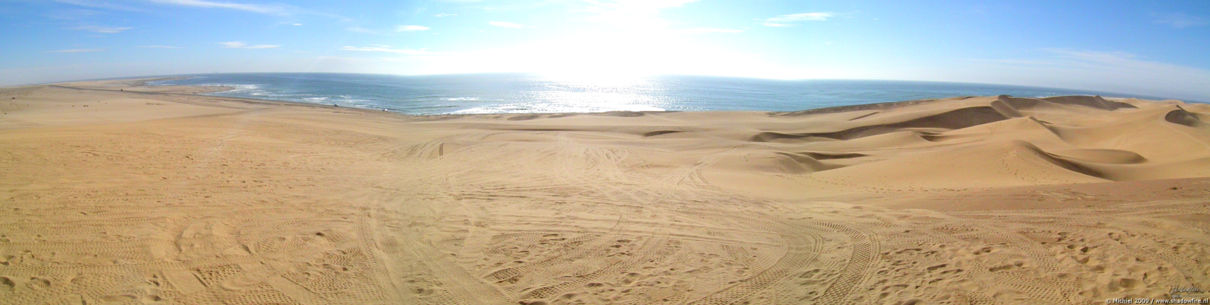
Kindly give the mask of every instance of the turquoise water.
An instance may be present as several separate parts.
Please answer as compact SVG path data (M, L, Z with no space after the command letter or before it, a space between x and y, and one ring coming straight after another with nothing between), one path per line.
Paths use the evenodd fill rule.
M276 100L386 110L410 114L529 113L627 111L701 111L724 110L788 111L858 104L958 96L1009 95L1023 97L1066 95L1093 95L1152 98L1156 97L1078 90L980 84L892 81L820 80L791 81L693 76L664 76L628 79L557 79L527 74L490 74L419 76L307 73L267 73L263 74L216 74L194 75L179 79L152 82L153 85L213 85L232 86L233 90L214 93L210 95Z

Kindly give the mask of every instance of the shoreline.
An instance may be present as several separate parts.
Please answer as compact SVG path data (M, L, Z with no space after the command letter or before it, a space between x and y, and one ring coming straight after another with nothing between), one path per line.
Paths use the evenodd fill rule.
M206 95L206 93L213 93L234 90L234 87L217 85L213 86L195 85L147 85L148 82L163 80L181 79L189 76L167 76L163 77L136 78L105 80L52 83L37 85L19 86L23 87L44 86L61 86L85 90L110 90L86 86L80 87L67 86L73 84L91 84L114 85L133 87L162 88L193 88L197 90L190 92L162 92L164 93L190 95L204 97L245 100L254 103L264 103L288 105L316 106L320 107L352 109L375 112L387 112L412 117L478 116L483 115L491 116L506 115L566 115L624 113L664 113L687 112L701 113L720 112L761 112L777 116L789 116L807 114L816 114L897 107L942 100L973 98L978 96L960 96L898 101L876 102L785 111L747 110L717 110L683 111L670 110L660 111L611 111L589 112L512 112L490 113L472 113L414 114L384 109L378 109L294 101L259 98ZM1066 95L1070 96L1082 96L1102 98L1109 100L1140 100L1139 98L1092 95ZM1165 100L1155 100L1164 102L1173 101L1204 104L1203 102L1169 99ZM1027 98L1044 98L1063 97L1062 96L1026 97ZM146 93L161 93L159 92L142 92Z
M788 82L837 82L856 81L913 83L918 84L941 84L975 86L987 86L1011 88L1033 88L1057 91L1083 91L1087 94L1068 94L1029 96L1018 96L1032 98L1068 95L1097 95L1105 97L1131 98L1147 100L1179 100L1194 103L1210 103L1210 100L1202 100L1191 98L1178 98L1147 94L1118 92L1087 89L1065 88L1034 85L1027 85L969 82L916 80L873 79L779 79L745 77L671 74L667 75L657 75L649 77L688 77L695 78L753 80ZM363 73L318 72L242 72L238 73L208 73L181 75L153 76L137 76L112 79L98 79L22 85L13 86L32 86L61 83L103 81L117 81L135 79L171 79L213 75L255 75L278 74L310 74L333 75L360 75L415 78L416 77L446 77L496 75L541 76L541 74L529 73L513 73L509 72L497 73L454 74L410 75ZM932 97L937 99L964 96L959 94L948 96ZM986 96L986 93L972 96ZM904 99L898 101L915 100L913 99Z

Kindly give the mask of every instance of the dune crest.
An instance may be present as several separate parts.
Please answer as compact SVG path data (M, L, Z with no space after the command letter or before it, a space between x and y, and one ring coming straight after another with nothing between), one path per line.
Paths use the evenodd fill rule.
M1210 157L1207 142L1210 137L1210 130L1202 128L1200 114L1187 111L1182 106L1108 100L1097 95L1038 98L996 97L968 97L944 100L843 107L855 112L873 109L880 111L841 122L822 117L812 120L810 113L778 118L795 117L798 123L763 129L749 139L754 142L780 143L801 148L826 147L830 154L870 157L836 166L853 168L833 171L813 179L839 179L872 182L883 188L914 188L968 183L943 182L950 178L970 177L986 186L1080 183L1102 180L1122 181L1201 176L1203 159ZM857 140L865 137L906 132L926 141L920 142L907 138L879 143L877 148ZM1152 126L1159 134L1129 136L1140 137L1135 145L1118 137L1125 124L1132 124L1130 128ZM1179 154L1157 154L1151 152L1161 149L1143 137L1172 138L1167 145L1180 145ZM923 182L931 178L909 179L913 175L948 177L933 185ZM960 163L968 158L975 167L945 167L944 163ZM1194 129L1164 130L1169 122ZM882 175L899 178L884 180L859 178L873 175ZM1190 164L1189 171L1174 170L1175 164ZM989 166L997 163L1012 171L1005 171ZM825 131L823 126L839 126L839 130ZM933 167L919 168L919 164L932 164L937 161ZM844 112L824 110L816 114ZM1081 174L1072 177L1064 172ZM970 172L974 168L985 169Z
M1200 127L1203 123L1200 115L1190 112L1179 106L1176 106L1177 109L1170 111L1165 115L1164 119L1169 122L1192 127Z

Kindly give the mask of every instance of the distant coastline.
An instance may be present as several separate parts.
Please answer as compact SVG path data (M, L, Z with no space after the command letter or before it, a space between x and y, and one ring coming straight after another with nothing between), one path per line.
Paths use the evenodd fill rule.
M626 111L744 111L795 112L847 106L967 96L985 96L1006 95L1031 98L1070 95L1079 95L1157 100L1174 99L1154 96L1070 89L986 84L914 81L856 80L775 80L705 76L663 76L646 78L647 84L626 84L607 86L579 86L574 82L562 82L527 74L483 74L411 76L329 73L223 73L219 74L171 75L54 83L55 84L94 83L148 88L152 91L163 91L170 87L194 87L185 93L222 97L354 108L417 115L516 113L572 113ZM1179 99L1186 102L1207 103L1199 100Z
M840 106L960 96L982 96L1009 95L1023 97L1038 97L1068 95L1096 95L1110 97L1130 97L1159 100L1161 97L1081 90L1001 85L906 81L824 80L793 81L693 76L664 76L600 83L588 83L544 78L538 75L518 74L485 74L418 76L314 73L248 73L244 74L211 74L168 76L146 79L148 85L224 86L230 90L203 93L207 95L272 100L390 111L411 114L539 113L633 111L797 111Z

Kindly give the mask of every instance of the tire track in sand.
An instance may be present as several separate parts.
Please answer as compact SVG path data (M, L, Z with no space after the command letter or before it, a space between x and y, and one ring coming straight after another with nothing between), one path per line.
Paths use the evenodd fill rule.
M753 276L741 280L734 284L688 304L710 304L710 305L739 303L754 294L766 289L804 267L818 258L822 244L822 237L811 229L795 228L779 223L777 226L788 247L787 252L772 265Z
M869 275L869 270L876 255L880 250L880 245L874 237L864 232L839 224L823 224L825 226L847 235L850 240L852 250L848 261L837 279L830 284L826 290L812 303L823 304L850 304L852 299L848 297L856 287L864 281Z

